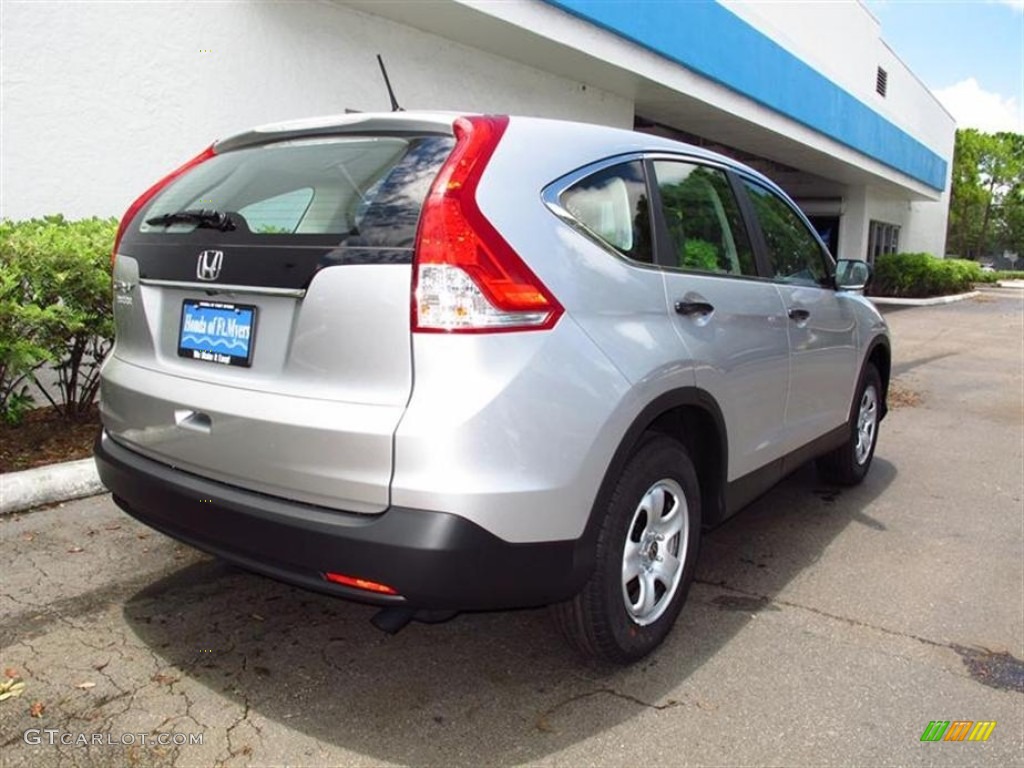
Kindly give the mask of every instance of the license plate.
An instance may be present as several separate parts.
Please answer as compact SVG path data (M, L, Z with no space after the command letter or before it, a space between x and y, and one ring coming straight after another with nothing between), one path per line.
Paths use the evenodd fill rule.
M256 313L256 307L252 306L190 300L183 300L178 348L178 356L227 365L247 367L251 365Z

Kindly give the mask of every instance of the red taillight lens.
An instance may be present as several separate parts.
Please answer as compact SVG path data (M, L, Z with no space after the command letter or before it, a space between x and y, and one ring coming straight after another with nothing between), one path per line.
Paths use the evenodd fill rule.
M475 197L479 181L508 124L506 116L475 116L458 119L453 126L457 144L434 182L423 208L416 245L413 297L412 328L420 332L481 332L541 330L553 327L563 311L560 304L480 211Z
M323 575L326 580L346 586L381 594L392 595L398 595L397 591L392 587L379 583L359 578L331 572L328 572Z
M150 187L131 204L122 218L117 232L111 258L112 266L124 233L128 226L142 207L146 205L152 198L171 182L187 171L212 157L217 153L212 145Z

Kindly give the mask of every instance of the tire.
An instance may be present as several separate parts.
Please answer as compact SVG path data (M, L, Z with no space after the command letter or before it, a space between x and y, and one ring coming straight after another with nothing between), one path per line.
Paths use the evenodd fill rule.
M849 418L850 436L844 444L831 452L818 458L817 469L822 479L835 485L852 486L861 483L869 470L877 442L879 423L882 411L882 387L879 373L873 364L868 363L865 367L857 393L852 404Z
M647 433L623 470L605 509L594 512L604 514L597 540L595 570L581 592L570 600L551 607L555 622L570 645L587 658L623 664L638 661L662 643L675 623L693 579L698 552L701 526L700 492L695 469L683 445L665 436Z

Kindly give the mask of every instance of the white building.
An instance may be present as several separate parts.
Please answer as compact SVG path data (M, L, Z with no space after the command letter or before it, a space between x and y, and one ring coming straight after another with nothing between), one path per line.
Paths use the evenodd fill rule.
M59 212L69 217L120 215L138 192L216 139L267 122L345 111L389 108L375 56L382 53L402 107L529 114L575 119L674 135L739 157L775 179L805 208L841 258L866 258L889 249L943 254L955 125L953 119L880 38L879 23L860 2L550 0L431 0L387 1L297 0L275 3L240 0L233 2L2 2L0 109L2 113L0 216L17 219Z

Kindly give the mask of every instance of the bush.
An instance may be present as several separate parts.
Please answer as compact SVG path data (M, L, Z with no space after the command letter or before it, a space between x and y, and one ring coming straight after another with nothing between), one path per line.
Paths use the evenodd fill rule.
M1024 271L1013 271L997 270L989 272L982 272L980 282L987 283L995 283L1004 280L1024 280Z
M961 259L938 259L926 253L902 253L879 256L876 260L871 290L872 295L879 296L911 298L922 298L963 293L972 290L973 284L984 280L984 275L978 262Z
M0 221L0 264L4 270L0 284L0 413L7 421L16 423L33 402L24 383L49 362L57 375L57 398L41 387L44 395L65 419L73 419L87 414L99 387L99 367L109 348L112 335L110 254L117 227L117 220L92 218L71 222L59 215L19 222Z
M56 321L54 310L47 311L26 301L28 278L23 272L21 263L11 259L7 244L10 226L5 222L0 224L0 416L9 423L18 423L26 411L32 407L33 399L28 390L27 382L36 368L52 357L41 340L45 327Z

